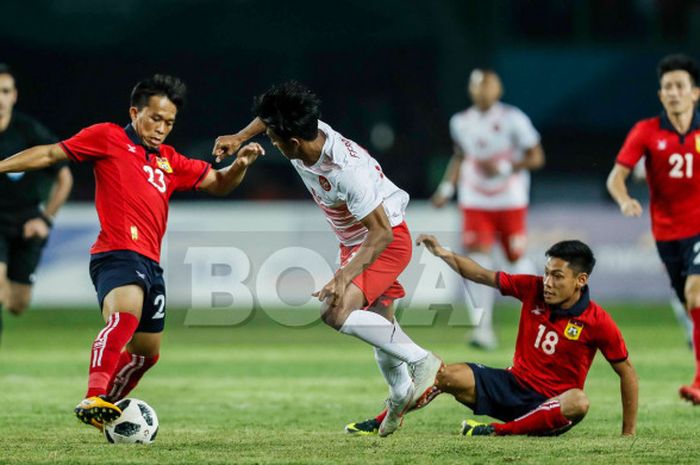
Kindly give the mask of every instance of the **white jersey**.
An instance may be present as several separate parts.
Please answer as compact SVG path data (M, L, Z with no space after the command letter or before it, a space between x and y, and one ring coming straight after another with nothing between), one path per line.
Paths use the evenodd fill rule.
M473 106L453 116L450 121L450 130L453 141L465 155L459 175L458 196L460 207L467 208L494 210L521 208L527 206L529 201L530 173L526 170L490 177L485 176L478 163L489 160L497 162L518 162L523 160L524 151L537 145L540 140L540 136L528 117L516 107L498 102L484 113Z
M357 245L365 240L368 230L360 221L382 204L392 227L399 225L404 221L406 207L410 196L398 187L386 177L377 161L363 148L351 140L345 138L324 122L319 121L318 128L326 137L320 158L314 165L307 166L300 160L290 160L296 169L316 202L326 215L327 220L341 243L347 246Z

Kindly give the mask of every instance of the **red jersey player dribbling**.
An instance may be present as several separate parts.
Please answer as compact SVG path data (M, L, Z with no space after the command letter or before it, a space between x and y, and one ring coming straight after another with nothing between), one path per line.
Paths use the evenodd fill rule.
M114 402L124 397L134 388L145 372L157 362L166 313L166 298L163 271L159 264L161 243L165 232L170 198L174 191L197 189L217 195L225 195L241 182L249 165L264 151L257 143L242 148L235 162L229 167L215 170L206 162L189 159L163 143L171 131L178 111L184 102L185 84L173 76L156 75L137 84L132 91L129 112L132 121L123 128L111 123L97 124L84 129L73 137L57 144L32 147L0 162L0 173L39 169L67 159L76 162L92 162L96 180L96 205L101 227L98 238L91 250L90 273L106 325L98 334L92 344L86 397L74 410L79 419L101 429L105 423L114 420L121 412Z
M684 55L669 55L661 60L658 67L658 76L660 84L659 97L664 109L660 116L643 120L637 123L629 133L608 179L608 189L625 216L639 216L643 212L640 203L629 196L625 183L636 163L644 156L650 196L650 208L653 232L659 255L666 268L674 291L686 308L693 322L693 337L696 371L692 384L681 386L679 392L680 396L696 405L700 404L700 114L695 110L700 94L698 86L700 69L694 60Z
M430 252L444 260L466 279L499 289L503 295L517 298L522 304L513 365L507 369L493 369L477 363L461 363L448 365L439 372L434 390L428 401L442 392L452 394L456 400L472 409L475 414L490 416L505 422L487 424L466 420L461 427L463 435L546 435L561 434L583 419L589 409L589 401L583 390L587 374L597 351L602 353L620 377L623 417L622 434L635 434L638 389L636 376L620 331L610 316L591 299L587 281L596 261L588 246L579 241L563 241L554 245L546 252L547 260L543 277L531 275L515 275L487 270L469 258L456 255L442 247L434 236L421 235L418 239ZM372 419L355 425L370 425ZM370 428L355 428L369 433Z

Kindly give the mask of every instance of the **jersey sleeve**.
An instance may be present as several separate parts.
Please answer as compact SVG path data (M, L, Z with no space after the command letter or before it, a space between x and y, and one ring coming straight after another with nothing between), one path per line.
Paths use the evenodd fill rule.
M180 191L194 190L198 188L211 168L211 164L202 160L192 159L173 151L170 161L173 171L173 178L175 181L175 190Z
M630 130L624 143L616 158L616 163L624 166L632 170L636 164L646 153L646 145L644 135L644 127L642 122L638 123Z
M541 278L533 275L515 275L506 273L501 271L502 272L497 272L496 281L498 288L502 295L514 297L522 301L529 295L537 292L541 282Z
M59 142L59 144L70 159L76 162L83 162L108 157L108 124L97 124L83 129L71 138Z
M523 150L531 149L540 143L540 134L535 128L530 119L525 113L518 109L513 109L512 112L513 133L515 146Z
M596 345L608 362L613 363L618 363L624 361L628 358L628 352L622 334L620 330L610 315L603 311L597 323L595 342Z
M363 219L379 206L383 200L376 183L375 180L379 173L365 173L358 169L348 169L343 172L338 184L339 193L344 196L347 207L351 214L359 220Z

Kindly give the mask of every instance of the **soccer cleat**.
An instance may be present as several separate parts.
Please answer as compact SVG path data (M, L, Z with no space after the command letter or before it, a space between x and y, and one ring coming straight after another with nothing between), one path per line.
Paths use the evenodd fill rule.
M411 373L415 388L412 401L409 405L408 410L414 410L422 408L435 398L441 392L435 387L437 374L444 365L441 359L429 352L426 357L410 366Z
M461 429L461 434L465 436L488 436L493 435L495 431L493 426L489 424L478 422L474 420L468 419L462 422Z
M690 402L694 405L700 405L700 386L693 385L687 386L689 385L683 385L679 390L679 394L681 398L686 400Z
M402 424L404 414L414 405L415 391L415 385L411 383L407 392L403 397L395 400L390 397L386 400L387 412L379 428L378 433L380 437L385 437L395 432Z
M121 414L121 409L115 405L98 396L94 396L85 399L76 406L74 411L78 419L87 424L102 430L104 424L116 420Z
M360 422L354 422L349 424L345 426L345 433L359 436L374 435L378 434L380 423L374 418L373 418Z
M494 351L498 346L497 338L493 330L489 329L476 328L472 333L471 337L469 341L469 345L474 348L485 351Z

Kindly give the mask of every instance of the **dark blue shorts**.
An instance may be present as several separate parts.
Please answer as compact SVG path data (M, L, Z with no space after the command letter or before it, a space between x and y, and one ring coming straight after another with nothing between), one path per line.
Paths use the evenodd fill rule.
M474 373L476 388L476 404L468 406L478 415L486 415L505 422L511 421L531 411L547 400L547 397L521 384L509 370L491 368L477 363L467 363Z
M666 268L671 282L671 286L675 291L681 302L685 302L684 288L687 276L696 274L700 274L700 234L689 238L672 241L656 241L658 253Z
M166 294L162 268L154 261L133 251L122 250L93 254L90 261L90 275L97 294L100 310L106 295L115 288L135 283L144 289L144 301L141 318L136 332L160 333L164 328L166 304Z

